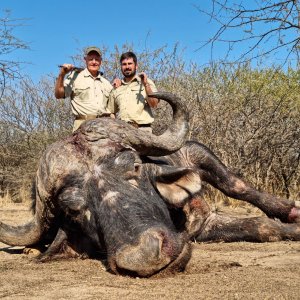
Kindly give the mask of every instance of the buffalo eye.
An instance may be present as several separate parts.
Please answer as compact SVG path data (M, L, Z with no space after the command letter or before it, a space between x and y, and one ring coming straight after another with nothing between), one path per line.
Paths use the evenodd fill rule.
M141 168L141 164L139 163L134 163L134 172L136 173L140 173Z

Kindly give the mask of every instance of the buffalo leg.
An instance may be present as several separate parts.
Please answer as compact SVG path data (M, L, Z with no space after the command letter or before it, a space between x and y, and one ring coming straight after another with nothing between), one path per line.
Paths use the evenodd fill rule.
M59 228L59 229L55 238L51 244L49 245L48 249L37 257L38 261L43 262L47 261L51 259L70 258L84 258L86 257L85 253L81 254L77 251L76 247L69 242L69 237L66 233L62 228Z
M49 259L56 254L57 254L62 250L63 246L63 245L67 240L67 235L65 231L63 229L59 228L59 229L54 240L53 241L49 246L46 251L41 254L38 256L38 260L43 261L45 261Z
M234 242L242 241L253 242L269 242L287 240L293 240L300 241L300 226L297 224L291 224L281 223L280 221L271 219L266 217L260 217L240 218L212 213L207 219L201 232L195 237L196 241L201 242L215 241Z
M211 215L211 210L208 204L201 196L202 195L198 195L194 197L188 202L187 202L183 208L183 210L186 216L185 229L188 234L189 238L193 238L203 227L207 218ZM177 224L177 219L176 222Z
M184 154L188 159L188 164L196 167L200 175L201 179L207 182L224 193L226 195L233 198L246 201L262 210L268 217L277 218L284 222L300 222L300 208L299 201L295 201L276 197L265 192L260 192L244 180L233 173L205 146L199 143L193 142L187 144L185 149L182 150L188 152Z

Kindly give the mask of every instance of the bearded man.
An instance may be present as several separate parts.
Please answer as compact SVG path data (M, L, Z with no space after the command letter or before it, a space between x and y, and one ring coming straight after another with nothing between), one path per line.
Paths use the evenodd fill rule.
M112 113L119 119L123 120L135 127L145 131L152 132L151 124L153 123L154 119L151 108L156 108L159 100L155 98L147 96L158 90L152 80L150 80L144 72L137 74L138 65L136 55L132 52L127 52L122 54L120 58L121 70L124 77L121 81L121 85L117 88L112 90L109 96L108 106L108 110Z

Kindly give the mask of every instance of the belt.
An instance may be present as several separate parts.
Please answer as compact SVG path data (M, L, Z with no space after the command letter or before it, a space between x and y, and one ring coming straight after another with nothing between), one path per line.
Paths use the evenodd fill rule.
M110 117L110 114L109 113L105 113L101 115L76 115L75 118L77 120L90 120L98 118L106 117Z
M130 122L126 122L136 128L145 127L151 127L151 124L139 124L135 122L131 121L128 121Z

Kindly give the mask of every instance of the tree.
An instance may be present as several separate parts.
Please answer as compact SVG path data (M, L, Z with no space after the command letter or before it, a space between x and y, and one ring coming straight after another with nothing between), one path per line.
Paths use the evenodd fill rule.
M21 22L25 19L12 19L10 16L10 10L5 10L3 15L0 19L0 98L2 98L4 91L6 85L8 80L18 78L20 77L20 71L19 67L23 63L7 58L10 54L18 49L29 49L28 44L21 40L17 38L14 34L14 30L18 27L23 26Z
M212 50L219 43L227 44L227 49L226 58L233 53L237 54L236 61L243 62L264 57L270 54L275 55L280 53L280 57L284 58L282 64L284 64L289 60L294 59L299 65L300 43L300 0L286 0L282 1L278 0L245 1L241 0L212 0L212 6L210 11L205 11L199 7L196 8L203 13L209 15L211 21L216 21L219 25L217 30L213 37L206 41L202 47L210 45ZM243 48L246 44L248 48Z

